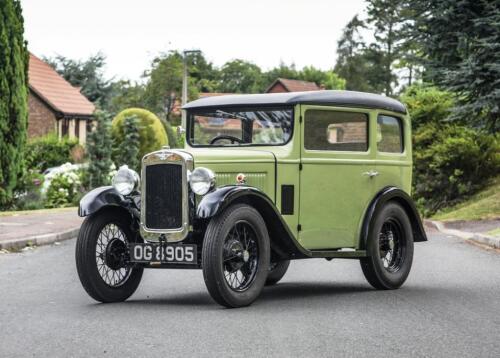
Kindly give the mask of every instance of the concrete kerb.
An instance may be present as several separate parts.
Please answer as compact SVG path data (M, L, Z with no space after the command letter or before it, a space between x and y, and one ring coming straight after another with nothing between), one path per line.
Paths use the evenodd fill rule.
M0 241L0 249L5 250L18 250L28 246L37 246L46 245L66 240L72 239L78 236L79 228L68 230L63 232L46 234L33 236L22 238L3 241Z
M486 245L493 248L500 249L500 238L498 238L478 233L469 232L453 229L446 228L445 224L439 221L425 220L443 234L455 236L463 239L473 241L483 245Z

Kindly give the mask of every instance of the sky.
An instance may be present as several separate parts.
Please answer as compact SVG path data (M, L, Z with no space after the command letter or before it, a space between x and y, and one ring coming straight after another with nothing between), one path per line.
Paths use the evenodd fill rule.
M230 60L240 58L253 62L265 70L279 65L281 61L289 64L294 63L299 69L309 64L326 70L334 67L336 44L346 23L357 13L362 13L365 7L364 0L254 0L248 1L230 0L172 0L21 0L25 24L25 34L30 51L39 56L53 56L58 54L75 59L83 59L100 51L108 57L105 74L108 78L140 80L142 72L149 67L153 58L159 54L171 50L184 50L199 49L203 51L208 60L219 66Z

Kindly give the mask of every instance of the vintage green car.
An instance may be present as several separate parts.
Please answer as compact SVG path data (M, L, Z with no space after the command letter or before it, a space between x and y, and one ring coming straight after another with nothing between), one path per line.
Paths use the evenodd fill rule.
M87 216L81 228L76 247L76 260L79 277L89 295L100 302L125 301L138 287L144 268L201 268L209 293L215 301L227 307L249 306L258 296L264 285L276 284L284 275L291 260L311 258L336 258L359 259L363 273L370 284L377 289L397 289L405 282L412 265L414 242L427 240L419 215L410 197L412 164L410 119L404 106L396 100L373 94L345 91L318 91L278 94L232 95L199 99L184 106L186 142L183 150L164 149L144 155L141 176L124 166L113 179L113 186L98 188L88 193L80 202L79 216Z

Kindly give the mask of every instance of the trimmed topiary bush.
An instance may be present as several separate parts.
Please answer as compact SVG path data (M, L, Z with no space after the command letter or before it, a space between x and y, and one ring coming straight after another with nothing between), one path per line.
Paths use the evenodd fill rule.
M150 152L161 149L161 147L168 144L168 139L164 128L159 118L154 114L148 110L137 108L130 108L122 111L112 120L112 129L111 131L115 148L119 148L125 139L125 119L132 116L136 116L138 119L139 141L139 158Z

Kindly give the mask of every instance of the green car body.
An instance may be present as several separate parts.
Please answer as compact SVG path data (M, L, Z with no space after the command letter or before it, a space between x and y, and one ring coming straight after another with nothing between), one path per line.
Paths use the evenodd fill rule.
M117 222L119 217L129 216L132 237L122 244L113 238L101 257L107 266L137 269L152 267L165 268L202 268L209 292L216 301L228 307L249 305L257 296L264 283L276 283L285 273L290 260L304 258L358 258L369 282L376 288L389 289L400 287L409 273L413 256L413 242L427 240L419 215L410 197L412 176L411 123L405 107L397 101L377 95L344 91L320 91L312 92L259 95L235 95L201 99L185 105L186 145L181 149L164 148L143 157L140 189L122 193L119 185L95 189L82 199L79 210L80 216L89 216L86 232L90 233L97 218L103 212ZM92 297L104 302L110 294L97 291L85 279L87 262L78 263L79 252L77 248L77 264L82 282ZM237 273L241 271L239 286L232 288ZM86 233L81 242L97 240ZM135 282L123 300L135 290Z

